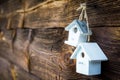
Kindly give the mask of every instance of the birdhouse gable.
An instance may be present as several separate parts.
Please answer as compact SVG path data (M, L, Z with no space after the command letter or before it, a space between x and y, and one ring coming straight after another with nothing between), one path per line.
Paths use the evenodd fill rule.
M97 43L80 43L77 47L74 52L71 56L70 58L72 59L76 59L79 54L83 56L85 55L88 56L84 59L88 59L90 61L103 61L108 60L104 53L103 52L100 48Z
M88 54L89 60L90 61L104 61L108 60L104 53L101 49L97 43L80 43L79 47L80 45L81 47L86 54L87 56Z
M71 59L76 59L77 58L77 54L82 52L82 50L80 46L78 46L73 53L70 58Z
M81 34L84 33L88 33L87 26L85 22L83 21L78 20L74 20L73 22L68 25L65 29L66 31L70 31L72 27L73 28L77 28L78 30L78 32L79 30Z
M86 59L90 60L87 58L89 58L85 51L83 50L81 46L78 46L75 50L73 54L71 55L70 59L77 59L77 56L80 56L78 58Z

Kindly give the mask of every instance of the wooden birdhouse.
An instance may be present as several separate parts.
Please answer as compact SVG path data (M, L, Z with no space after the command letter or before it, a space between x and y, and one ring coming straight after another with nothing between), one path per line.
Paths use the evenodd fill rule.
M76 46L81 42L86 42L87 40L87 36L92 34L93 33L89 30L87 28L86 22L78 20L74 20L73 22L68 25L65 29L67 31L69 31L68 39L69 40L64 42L69 45L77 47Z
M87 75L96 75L101 74L101 61L105 61L108 60L104 53L98 45L97 43L80 43L77 47L74 52L70 58L72 59L76 59L76 72L79 73Z

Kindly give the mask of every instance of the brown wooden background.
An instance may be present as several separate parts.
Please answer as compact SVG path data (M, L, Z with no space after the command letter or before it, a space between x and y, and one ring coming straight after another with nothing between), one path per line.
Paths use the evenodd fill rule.
M0 0L0 80L120 80L120 0ZM64 40L68 39L67 38L67 34L68 34L64 29L71 21L78 18L80 11L76 11L76 10L82 2L86 2L87 4L87 10L89 21L90 26L92 30L93 34L91 37L91 41L96 42L98 43L108 57L109 61L103 62L102 63L102 74L98 76L86 76L79 74L78 75L75 71L75 61L69 59L69 58L74 50L74 48L65 44L64 45ZM29 31L32 29L32 32Z

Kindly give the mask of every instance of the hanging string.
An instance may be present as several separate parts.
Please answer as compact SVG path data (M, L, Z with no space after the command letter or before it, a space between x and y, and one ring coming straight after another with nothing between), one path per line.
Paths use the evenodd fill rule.
M79 11L77 10L81 10L81 12L79 16L79 20L81 21L85 21L87 25L87 29L88 33L91 33L89 26L88 18L86 8L86 3L83 3L79 5L81 6L76 10ZM90 35L87 36L87 40L89 43L90 39Z

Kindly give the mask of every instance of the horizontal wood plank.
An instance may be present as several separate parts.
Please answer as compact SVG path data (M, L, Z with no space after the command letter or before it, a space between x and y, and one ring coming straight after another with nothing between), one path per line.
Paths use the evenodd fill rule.
M119 65L120 59L119 60L120 54L119 56L120 48L120 27L100 27L102 28L98 27L100 28L92 28L93 34L91 37L91 41L93 41L97 42L105 53L108 58L108 61L107 62L103 62L102 65L102 77L105 79L113 79L115 80L120 79L119 75L120 75L119 71L120 69L120 63Z

